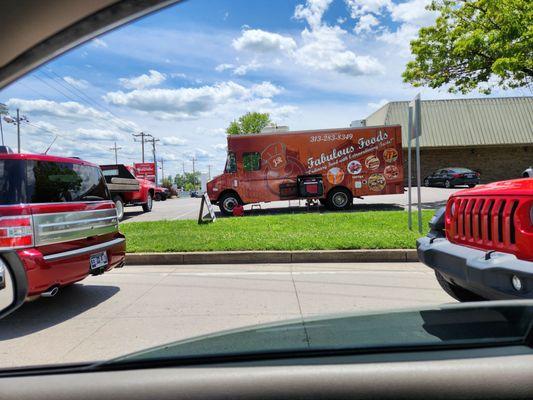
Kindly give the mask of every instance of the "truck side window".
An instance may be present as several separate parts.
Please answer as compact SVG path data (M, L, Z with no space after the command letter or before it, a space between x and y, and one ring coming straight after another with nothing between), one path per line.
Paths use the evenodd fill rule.
M237 165L235 153L231 152L229 153L228 153L226 165L225 172L229 173L233 173L237 172Z
M260 170L261 162L260 153L256 152L251 152L249 153L243 153L243 169L246 171L255 171Z

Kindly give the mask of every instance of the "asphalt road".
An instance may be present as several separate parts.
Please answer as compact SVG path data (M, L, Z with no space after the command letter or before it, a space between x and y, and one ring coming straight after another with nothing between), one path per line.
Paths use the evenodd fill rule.
M143 213L141 207L130 207L126 208L125 217L125 222L131 222L150 221L167 219L171 220L178 219L197 219L201 200L197 198L184 197L170 199L164 202L155 202L151 213ZM355 212L359 211L376 210L400 210L408 207L407 193L399 195L392 195L370 196L360 199L355 199L351 211ZM305 201L299 201L280 201L268 203L261 203L259 208L252 209L251 205L244 206L248 214L272 214L306 212ZM431 188L421 187L421 193L422 207L425 209L434 209L444 205L450 194L460 189ZM413 202L417 202L416 189L413 189ZM218 212L218 207L214 207ZM323 206L319 209L324 210Z
M80 283L64 289L54 298L42 299L24 305L13 314L0 322L0 368L28 365L90 361L107 359L149 347L195 336L254 324L309 317L326 314L372 310L381 310L448 303L454 301L440 289L431 271L419 263L369 263L365 264L309 264L158 266L130 266L96 277L90 277Z

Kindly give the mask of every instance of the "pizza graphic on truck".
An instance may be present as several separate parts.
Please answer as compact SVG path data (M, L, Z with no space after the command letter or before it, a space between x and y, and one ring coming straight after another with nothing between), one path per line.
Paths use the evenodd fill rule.
M317 199L331 209L338 210L350 207L354 197L384 194L403 194L403 175L401 131L401 125L388 126L299 131L250 135L231 135L227 137L228 151L226 165L224 172L207 183L207 192L211 202L219 206L223 214L231 215L235 206L256 203L297 199Z

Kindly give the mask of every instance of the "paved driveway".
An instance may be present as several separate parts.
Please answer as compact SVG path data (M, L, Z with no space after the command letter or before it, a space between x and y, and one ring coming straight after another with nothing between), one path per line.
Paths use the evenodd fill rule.
M197 219L199 211L201 199L197 198L184 197L171 199L164 202L155 202L151 213L142 213L141 207L136 207L126 208L125 222L131 222L148 221L168 219ZM383 210L400 210L408 207L407 193L399 195L392 195L370 196L360 199L355 199L352 211ZM305 201L279 201L260 204L260 208L254 205L254 210L250 211L253 206L249 205L244 207L249 213L258 214L270 214L285 213L306 212ZM462 189L430 188L422 187L421 192L422 205L424 209L434 209L443 206L451 193ZM416 188L413 191L413 202L416 204L417 199L416 194Z
M217 331L250 325L326 314L441 304L454 301L438 287L431 270L418 263L368 263L364 264L308 264L157 266L130 266L95 277L90 277L80 283L64 289L55 298L41 299L24 305L13 314L0 321L0 367L99 360L114 357L156 345Z

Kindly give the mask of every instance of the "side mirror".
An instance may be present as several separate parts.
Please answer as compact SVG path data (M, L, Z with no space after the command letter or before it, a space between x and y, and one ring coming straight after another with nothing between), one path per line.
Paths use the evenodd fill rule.
M0 253L0 319L11 313L23 304L27 295L27 282L26 273L22 264L16 253L12 252Z

